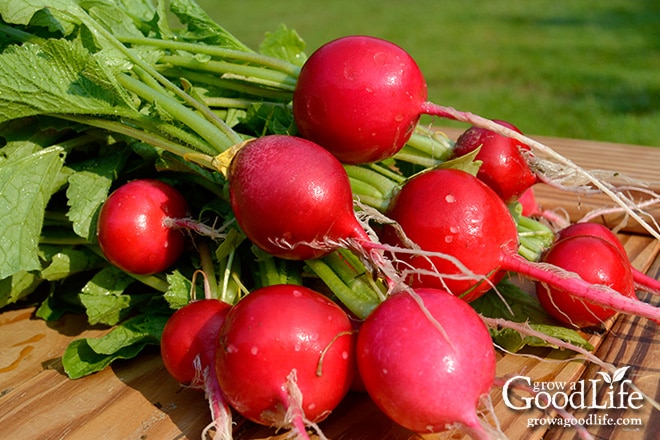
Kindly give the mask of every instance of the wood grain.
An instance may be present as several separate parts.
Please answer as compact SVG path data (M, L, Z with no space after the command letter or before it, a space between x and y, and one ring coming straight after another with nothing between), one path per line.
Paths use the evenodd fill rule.
M38 439L197 439L210 418L204 396L198 391L181 387L167 374L156 350L148 351L135 360L119 362L99 373L77 380L69 380L62 371L59 359L67 343L74 337L99 335L104 329L89 329L80 318L69 316L51 325L32 317L33 308L0 312L0 438L17 440ZM621 316L609 322L610 332L590 336L599 357L617 367L630 366L630 377L639 389L655 400L660 400L660 336L656 325L642 319ZM439 440L467 438L458 431L422 436L409 432L387 419L364 394L350 394L336 411L321 426L328 438L339 440ZM652 182L656 179L655 169L660 161L660 149L559 139L543 139L580 164L606 169L614 167L632 176ZM497 375L503 379L521 373L537 381L573 382L597 378L601 367L582 360L572 360L573 352L544 349L529 349L517 355L498 353ZM501 388L495 388L491 394L491 403L502 430L510 439L561 440L576 437L576 430L571 428L531 428L526 425L530 418L544 416L539 410L525 412L513 410L504 405ZM647 402L642 409L609 414L618 417L639 417L644 425L633 429L607 426L590 426L588 432L600 439L656 439L660 430L660 412ZM620 237L635 267L656 277L660 274L660 243L632 228ZM286 438L284 434L237 419L235 438L241 440ZM573 209L576 202L570 195L543 188L536 193L545 206ZM647 294L641 297L646 301L659 305L658 297ZM583 200L573 215L582 215L588 203ZM588 414L575 413L579 418Z

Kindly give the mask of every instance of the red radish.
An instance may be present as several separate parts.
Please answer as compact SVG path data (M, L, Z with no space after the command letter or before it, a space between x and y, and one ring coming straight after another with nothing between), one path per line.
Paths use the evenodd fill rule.
M373 37L359 36L339 38L324 45L308 58L299 75L293 97L293 109L295 122L301 135L327 148L342 162L354 164L380 161L395 154L403 147L410 137L420 117L420 106L427 96L426 83L416 63L408 53L396 45Z
M405 144L422 114L426 114L463 122L512 138L554 159L557 166L591 184L609 197L653 236L660 239L660 233L640 216L638 207L619 195L619 191L545 145L507 127L474 114L427 102L427 89L422 73L412 58L401 47L381 39L359 35L339 38L326 43L314 52L303 65L293 97L294 120L302 136L313 140L348 163L358 163L381 160L395 153ZM540 175L543 181L553 181Z
M580 235L600 237L613 244L626 259L628 258L627 253L625 249L615 234L609 228L602 224L590 222L582 222L569 225L558 232L557 236L557 240L571 236ZM635 284L640 290L644 290L656 294L660 294L660 281L649 276L630 265L630 267Z
M470 302L484 294L505 275L501 267L502 254L511 255L517 252L519 243L516 226L507 207L490 188L473 176L463 171L448 169L436 171L427 171L407 181L390 205L387 215L399 224L408 238L426 251L456 255L471 272L481 276L480 280L472 278L450 279L450 275L462 275L465 271L449 260L419 254L403 255L399 257L405 265L428 270L429 274L420 274L415 271L406 279L412 287L433 287L446 290L462 297L465 301ZM394 227L386 227L382 235L384 242L397 245L402 245ZM440 279L435 272L448 276ZM474 258L467 257L474 254Z
M626 255L610 242L599 237L584 235L570 235L555 242L542 256L541 261L578 274L581 278L591 283L606 285L625 296L631 298L636 299L633 280L629 262ZM574 297L565 291L553 287L541 282L536 282L536 291L539 301L543 307L549 314L562 323L579 328L597 326L616 314L616 310L588 303Z
M144 275L157 273L166 270L179 258L183 251L185 240L182 232L167 225L168 219L186 217L188 213L188 205L182 194L172 186L155 179L140 179L128 182L117 189L111 194L101 208L98 219L97 238L102 251L108 260L114 265L127 272Z
M470 302L487 291L491 284L495 284L504 271L516 272L568 292L576 298L627 313L638 314L660 323L660 310L653 306L622 295L606 286L590 283L569 272L554 266L550 267L528 261L517 254L518 242L516 226L505 204L493 190L469 173L454 169L437 169L424 172L411 178L394 198L388 212L389 217L397 223L409 239L421 248L422 252L414 251L399 256L398 265L413 287L429 287L442 288ZM399 246L406 241L399 237L394 227L390 226L383 231L383 241Z
M490 438L478 419L476 407L481 396L489 392L495 379L496 357L489 331L477 313L465 302L441 290L421 288L412 292L405 291L393 294L376 308L365 320L358 335L357 346L357 363L365 388L378 407L394 421L415 432L426 433L443 431L457 424L463 427L476 438Z
M218 438L224 440L232 439L232 429L231 410L225 400L215 374L215 357L217 349L217 341L221 326L230 308L230 304L214 299L208 298L189 303L176 311L168 320L164 328L161 338L161 354L164 365L169 373L180 383L203 389L208 399L213 421L209 427L214 427Z
M219 330L231 305L216 299L205 299L192 302L177 310L168 320L161 336L161 355L165 367L172 377L181 383L195 387L203 385L202 381L203 377L195 366L195 358L199 357L203 366L213 366Z
M520 196L517 201L522 205L522 215L529 217L533 216L537 214L541 211L540 207L536 199L533 188L531 187L524 191Z
M531 151L529 146L509 137L503 136L490 130L473 126L467 130L457 139L454 149L454 156L462 156L479 148L479 151L474 158L482 163L476 176L483 181L495 191L507 204L516 200L528 189L539 180L530 168L523 152ZM520 133L520 129L505 121L493 120L497 123Z
M316 258L333 251L349 239L368 242L369 237L356 219L353 209L353 199L349 179L340 162L326 150L312 142L298 137L282 135L270 135L255 139L240 149L232 160L228 172L230 202L238 223L246 235L254 244L270 254L281 258L299 260Z
M306 423L315 423L325 419L344 397L352 383L355 366L354 351L355 336L352 325L347 315L339 306L323 295L303 286L282 284L263 287L252 292L239 301L229 312L220 332L216 363L216 373L222 390L231 406L246 418L260 424L281 427L292 427L300 435L304 435Z

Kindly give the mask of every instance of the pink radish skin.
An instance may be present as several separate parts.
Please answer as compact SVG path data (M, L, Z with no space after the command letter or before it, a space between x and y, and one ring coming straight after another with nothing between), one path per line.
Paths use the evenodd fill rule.
M633 279L629 262L626 255L610 242L599 237L584 235L571 235L555 241L551 247L542 255L541 261L578 274L584 280L591 283L605 285L629 298L636 299ZM598 326L608 319L616 314L615 310L584 302L559 289L537 282L536 287L536 293L540 303L549 314L559 321L569 326L580 328Z
M606 286L593 284L580 279L576 274L530 262L517 254L518 241L515 224L504 203L495 192L477 178L463 171L452 169L437 169L424 172L410 179L395 197L388 212L389 217L398 223L409 239L418 245L421 249L436 254L426 257L401 255L402 267L408 264L418 269L436 271L436 275L418 275L419 270L411 270L410 282L413 287L429 287L442 288L446 285L448 291L468 301L472 301L487 291L490 283L473 279L463 280L452 280L443 275L454 275L466 272L443 255L449 255L457 259L476 276L494 283L503 271L515 272L565 291L579 299L623 312L646 317L660 323L660 310L653 306L622 295ZM400 247L402 243L392 228L387 227L382 238L386 241Z
M454 157L465 155L479 148L479 151L474 158L482 163L476 176L483 181L490 187L508 204L514 202L528 189L539 181L530 168L522 152L531 150L529 146L521 143L516 140L479 127L472 127L467 130L457 139L454 149ZM505 121L493 120L497 123L520 133L520 129Z
M365 388L378 407L393 420L410 430L421 433L440 432L458 424L476 438L490 438L478 419L476 409L480 397L489 392L495 378L496 356L489 332L477 313L465 302L441 290L421 288L412 293L405 291L391 295L368 316L360 330L357 343L357 363ZM419 303L413 295L417 296L423 304Z
M241 300L229 312L220 332L215 374L230 405L246 418L260 424L281 427L293 425L299 435L304 435L304 422L320 422L339 404L351 385L355 369L355 334L347 314L337 305L323 295L305 287L293 285L273 285L255 290ZM296 412L291 403L292 397L287 391L289 375L296 372L298 389L303 397L298 413L289 420L284 412Z
M340 162L326 150L312 142L298 137L281 135L271 135L258 138L242 147L232 160L228 172L230 201L238 223L249 239L264 251L281 258L299 260L317 258L337 249L348 239L369 242L369 237L356 219L353 209L353 200L349 179Z
M626 259L628 258L626 250L613 232L603 224L587 222L573 224L566 227L559 231L557 236L557 240L571 236L578 235L582 235L599 237L606 240L615 246ZM634 268L631 263L630 267L635 284L640 289L655 294L660 294L660 281L657 280Z
M322 46L309 57L301 70L293 97L294 118L301 136L316 142L329 150L342 162L355 164L379 161L392 156L402 148L410 137L420 117L420 106L427 98L427 86L419 68L408 52L391 43L374 37L360 36L336 39Z

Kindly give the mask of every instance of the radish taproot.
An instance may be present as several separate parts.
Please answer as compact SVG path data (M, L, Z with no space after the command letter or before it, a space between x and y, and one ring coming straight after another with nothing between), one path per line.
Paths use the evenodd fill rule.
M529 146L521 143L516 140L499 134L489 130L473 126L459 136L454 147L454 157L462 156L478 149L475 159L482 162L476 175L497 193L507 204L517 200L528 189L538 181L537 177L530 168L524 153L531 150ZM517 127L505 121L494 120L494 122L521 133Z
M627 255L610 242L597 236L581 235L571 235L564 238L557 239L547 251L542 254L541 261L577 274L586 281L592 283L606 285L626 297L636 299L633 279ZM573 296L564 290L553 287L543 282L536 282L536 294L542 307L552 316L559 321L567 325L579 328L599 326L605 321L616 314L616 310L586 302Z
M362 325L357 340L357 362L360 375L367 391L377 406L394 421L415 432L426 433L443 431L457 425L479 439L491 438L478 418L477 409L480 398L489 393L495 378L496 356L489 332L477 313L465 302L441 290L420 287L413 292L403 291L391 295L368 316Z
M325 43L310 55L301 69L293 96L293 117L301 136L312 140L332 152L342 161L352 164L374 162L390 157L400 150L410 137L415 126L424 114L467 123L513 139L554 160L553 168L584 182L580 187L591 185L610 198L626 213L654 237L660 239L660 232L640 215L639 206L621 194L621 190L543 144L501 124L474 114L439 105L427 100L427 86L419 67L414 60L403 48L389 41L366 35L348 35ZM553 178L536 173L540 180L562 186L561 182L554 182Z
M165 367L172 377L184 385L203 390L209 403L213 422L205 429L215 428L217 439L228 440L232 439L232 419L231 410L223 395L215 373L215 360L217 348L217 341L221 327L230 308L229 304L213 298L207 298L202 300L193 301L176 310L168 320L163 330L160 346L162 360Z
M393 199L387 214L399 227L385 226L382 236L383 241L398 249L405 248L407 239L421 249L412 248L408 254L400 251L393 262L400 268L402 276L413 287L433 287L447 290L469 302L484 294L507 272L515 272L566 291L576 298L619 311L642 316L660 323L660 309L637 300L622 295L606 286L587 282L575 274L557 267L530 262L517 254L519 244L515 223L505 204L493 190L473 175L457 169L432 169L410 178Z
M340 162L325 149L310 141L299 137L284 135L270 135L258 138L248 143L237 152L231 161L228 172L230 202L238 224L247 236L255 245L272 255L285 259L302 260L317 258L345 245L347 239L369 242L369 237L356 218L353 209L353 197L348 177Z
M182 194L173 186L155 179L137 179L124 184L111 193L100 209L97 226L97 239L102 252L112 264L129 273L145 275L161 272L170 267L181 255L184 249L185 237L181 231L167 224L168 219L183 218L188 215L188 205Z
M293 428L293 431L304 438L306 425L312 425L326 418L344 397L352 383L355 367L355 333L346 312L325 296L311 289L297 285L280 284L260 288L247 295L231 308L220 331L215 367L219 383L228 402L242 416L262 425Z

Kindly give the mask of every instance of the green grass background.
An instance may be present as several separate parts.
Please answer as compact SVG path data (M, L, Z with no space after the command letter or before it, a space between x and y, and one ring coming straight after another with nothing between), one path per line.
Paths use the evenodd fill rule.
M460 0L381 0L376 2L355 0L318 1L310 0L260 0L228 1L198 0L214 19L249 46L256 48L267 31L275 30L280 23L296 30L305 41L308 54L330 39L349 34L368 34L384 38L401 45L416 59L428 83L430 100L487 117L508 120L528 134L557 136L625 143L660 146L660 0ZM435 125L466 126L437 119L432 121Z

